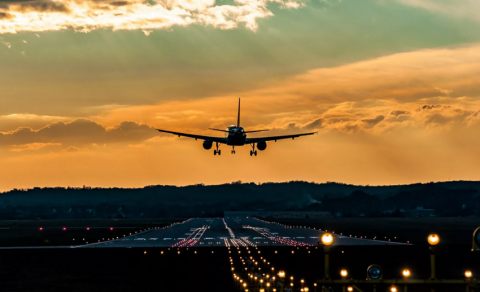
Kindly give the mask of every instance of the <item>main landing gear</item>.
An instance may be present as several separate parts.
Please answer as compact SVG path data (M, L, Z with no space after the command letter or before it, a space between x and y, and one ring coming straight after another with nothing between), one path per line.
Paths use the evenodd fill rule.
M250 156L254 156L253 155L257 156L257 151L255 149L255 144L250 145L252 146L252 150L250 150Z
M235 154L235 150L234 146L232 146L233 148L231 152L231 154Z
M220 143L216 142L216 150L214 150L214 155L221 155L221 150L217 149L219 148L219 144Z

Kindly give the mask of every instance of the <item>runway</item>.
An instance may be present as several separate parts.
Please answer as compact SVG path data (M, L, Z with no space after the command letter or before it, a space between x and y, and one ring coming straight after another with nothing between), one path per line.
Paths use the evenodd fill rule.
M174 248L187 247L209 247L264 246L318 246L321 237L326 231L300 227L290 227L246 217L232 217L230 218L194 218L163 228L153 228L139 233L127 234L122 237L90 244L74 246L74 248L125 248L148 247L169 247ZM405 245L406 243L357 238L340 234L334 234L334 240L333 245Z

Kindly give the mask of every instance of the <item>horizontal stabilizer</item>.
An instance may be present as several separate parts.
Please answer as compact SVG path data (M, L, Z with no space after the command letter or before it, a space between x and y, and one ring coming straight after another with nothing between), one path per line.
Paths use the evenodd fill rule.
M245 131L245 133L252 133L257 132L270 131L267 129L263 129L261 130L255 130L249 131Z

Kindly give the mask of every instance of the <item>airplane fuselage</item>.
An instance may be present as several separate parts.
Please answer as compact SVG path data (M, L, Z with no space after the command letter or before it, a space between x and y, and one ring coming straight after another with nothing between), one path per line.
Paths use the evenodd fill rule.
M246 135L244 128L235 126L231 126L226 130L228 130L227 141L227 145L232 146L243 146L245 145Z

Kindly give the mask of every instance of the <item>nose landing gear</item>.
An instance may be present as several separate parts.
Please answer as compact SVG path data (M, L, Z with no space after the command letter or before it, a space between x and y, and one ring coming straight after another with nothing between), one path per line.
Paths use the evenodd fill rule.
M216 150L214 150L214 155L221 155L221 150L217 149L219 148L219 144L220 143L216 142Z
M232 148L231 154L235 154L235 149L233 145Z

